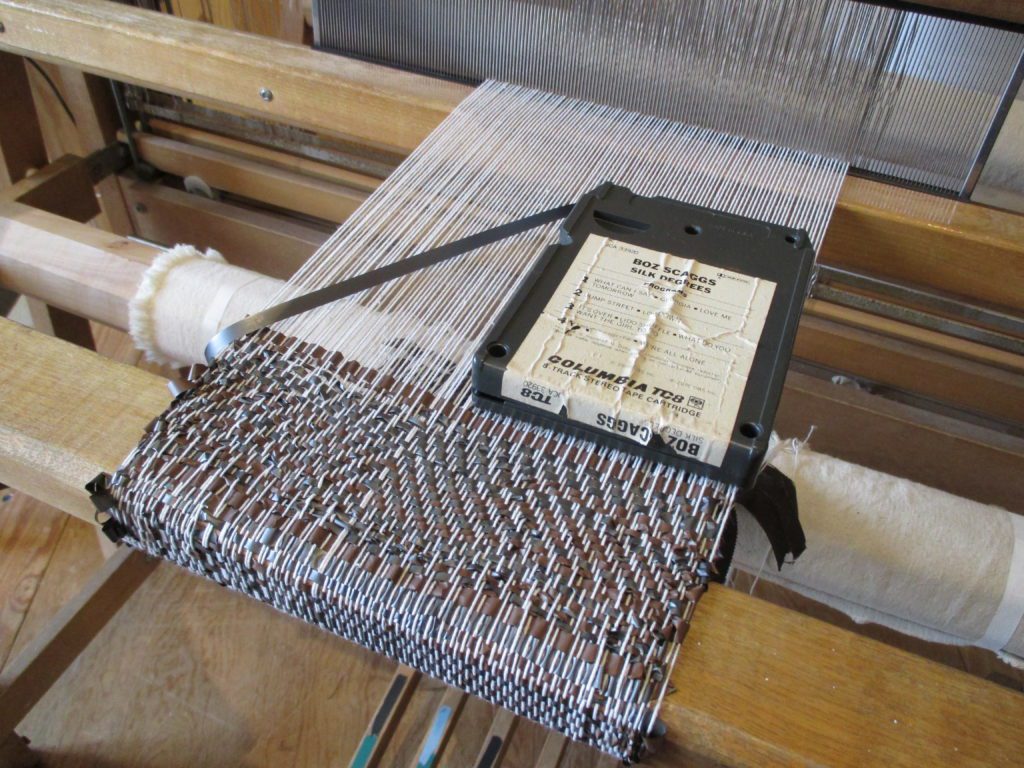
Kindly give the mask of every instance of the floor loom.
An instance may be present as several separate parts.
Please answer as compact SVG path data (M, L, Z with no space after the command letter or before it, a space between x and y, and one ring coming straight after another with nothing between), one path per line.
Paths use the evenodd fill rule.
M200 237L232 254L260 225L276 247L246 248L245 265L284 275L313 248L318 229L302 222L279 227L276 215L231 216L233 206L123 175L125 155L100 81L75 69L188 96L228 112L153 100L148 130L132 136L131 148L145 164L178 176L198 176L212 188L331 221L341 220L378 183L375 177L415 144L466 93L468 88L104 3L51 3L33 9L18 3L0 3L0 48L63 64L81 105L94 105L77 131L86 158L65 157L48 164L26 88L4 90L11 106L27 119L0 129L10 187L2 193L5 232L0 270L5 285L49 303L56 332L88 344L78 315L126 328L127 305L155 248L79 224L98 214L94 189L115 231L174 240L172 212L189 210L199 227L221 215L227 232L208 230ZM815 760L841 764L856 754L855 743L870 742L877 760L922 759L924 747L946 757L951 746L991 762L1020 748L1013 718L1023 706L1018 696L723 589L713 588L693 626L702 643L691 640L673 678L680 681L662 711L668 739L648 761L666 766L693 755L733 764ZM921 314L884 318L833 297L811 300L802 327L780 418L781 431L797 435L816 423L818 448L976 499L1021 510L1016 485L1021 466L1019 439L993 425L1021 423L1020 355L936 325L920 328ZM155 376L111 364L56 341L5 324L4 404L3 481L81 517L93 517L82 486L97 470L115 466L170 397ZM827 268L867 272L875 290L893 282L959 295L961 304L1013 308L1021 281L992 278L997 274L1020 275L1019 216L852 177L847 180L820 258ZM24 714L154 566L139 555L119 551L97 580L4 675L0 711L10 760L27 759L12 732ZM285 153L272 145L289 148L296 135L269 129L238 111L346 137L323 150L321 140L308 142L330 158L348 152L348 169ZM736 633L736 615L763 637L758 647L740 649L739 659L709 638ZM822 370L841 372L898 395L894 400L834 386L819 377ZM829 676L866 681L825 706L812 691ZM755 682L778 674L787 680L786 707L773 706ZM262 131L262 145L205 131L202 123L218 119L248 139ZM711 688L748 692L724 709L700 693ZM4 53L5 77L24 87L21 59ZM881 689L867 689L867 666L895 673ZM316 88L328 85L347 96L327 103L315 98ZM961 728L950 734L942 713L956 705ZM395 689L407 696L415 679L399 670ZM928 737L891 727L900 721L921 723ZM208 50L223 55L224 67L209 68L201 57ZM493 732L507 735L511 720L496 718ZM899 435L903 450L887 447L887 435ZM939 413L919 407L934 400L944 404ZM920 684L913 690L902 684L912 673ZM291 264L269 254L295 253ZM547 755L558 753L555 735ZM838 642L846 653L831 656Z

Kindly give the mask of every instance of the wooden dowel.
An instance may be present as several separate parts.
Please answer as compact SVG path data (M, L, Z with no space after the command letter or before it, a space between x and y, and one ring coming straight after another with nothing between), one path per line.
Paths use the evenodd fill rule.
M17 203L0 203L0 284L58 307L121 329L128 328L128 304L137 290L146 269L160 249L133 242L116 235Z

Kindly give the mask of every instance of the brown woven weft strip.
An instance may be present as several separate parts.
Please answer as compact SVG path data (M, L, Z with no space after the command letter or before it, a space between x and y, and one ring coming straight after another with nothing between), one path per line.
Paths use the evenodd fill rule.
M624 759L636 759L654 719L671 667L706 578L716 542L736 489L461 405L435 411L430 395L305 342L265 330L235 344L158 418L112 480L116 517L129 531L126 541L451 684Z

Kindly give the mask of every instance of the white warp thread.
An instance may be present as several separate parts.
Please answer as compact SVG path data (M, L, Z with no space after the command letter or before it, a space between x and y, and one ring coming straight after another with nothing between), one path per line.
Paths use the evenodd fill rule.
M805 229L814 245L821 242L847 169L841 160L790 150L616 108L607 107L503 83L488 82L475 89L387 179L292 278L276 300L282 301L482 230L571 201L609 181L643 195L658 195L782 225ZM462 407L467 403L471 358L512 291L556 233L556 223L483 247L452 261L277 324L275 329L329 349L359 348L358 362L412 386L430 380L433 398ZM437 333L414 347L404 343L424 325L436 325ZM352 309L357 305L373 310L362 322Z

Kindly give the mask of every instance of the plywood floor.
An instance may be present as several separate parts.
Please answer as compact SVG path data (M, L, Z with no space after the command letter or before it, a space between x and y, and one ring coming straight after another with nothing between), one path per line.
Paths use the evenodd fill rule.
M18 728L54 768L141 766L147 768L210 766L345 766L390 680L394 664L241 595L233 593L165 564L161 565ZM2 491L0 499L0 668L7 663L84 583L103 560L94 528L13 491ZM877 627L858 628L839 614L762 583L754 593L1023 691L1024 676L998 661L993 654L912 641ZM382 764L408 766L444 688L434 680L422 680ZM442 762L453 767L471 764L493 716L493 707L477 699L469 699ZM546 735L539 727L522 722L516 730L504 766L531 766ZM127 363L139 362L124 335L97 328L100 350ZM568 768L615 765L613 760L573 744L562 764Z

